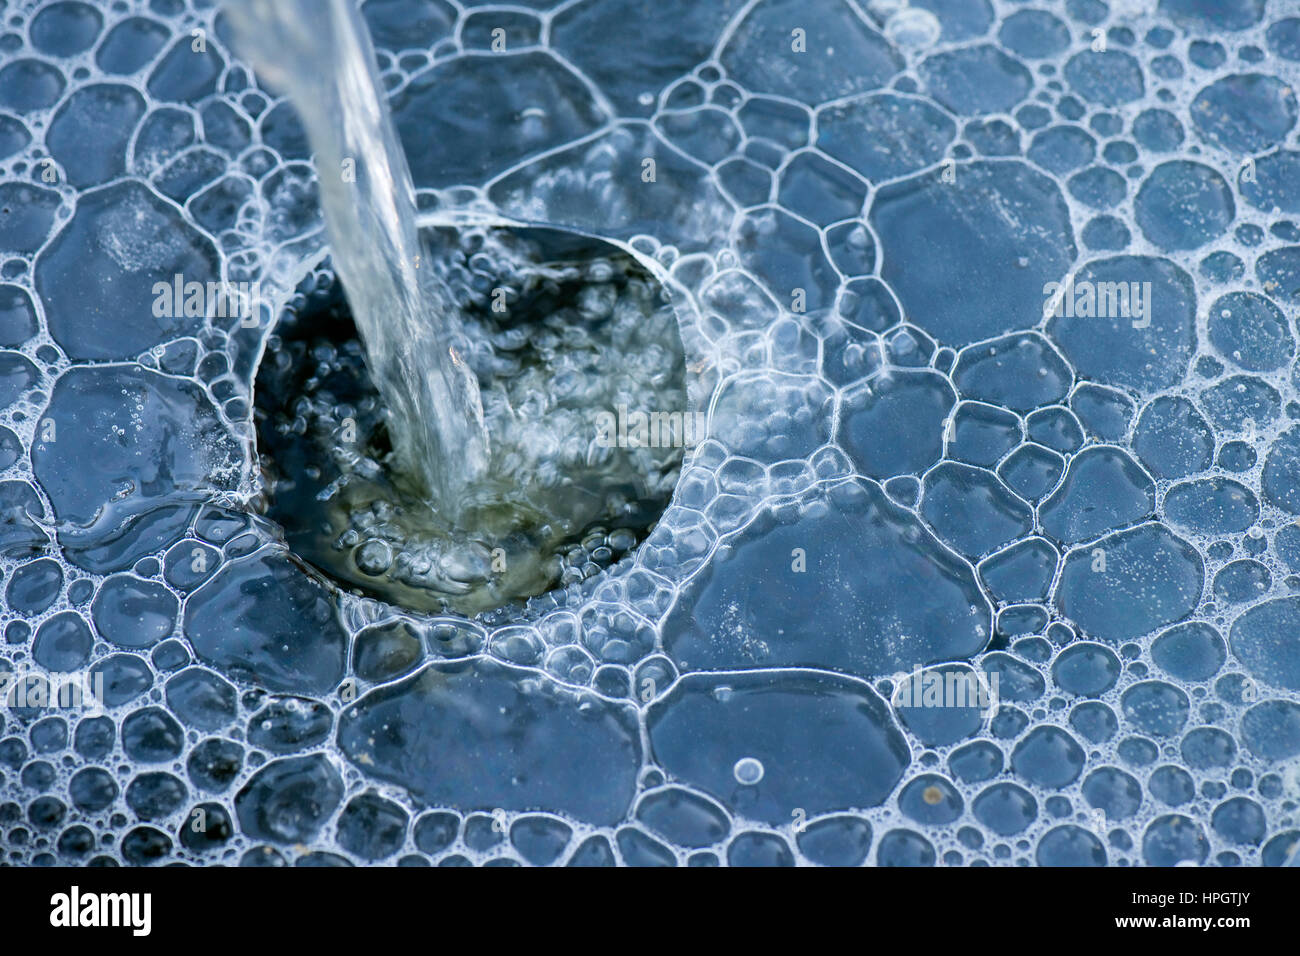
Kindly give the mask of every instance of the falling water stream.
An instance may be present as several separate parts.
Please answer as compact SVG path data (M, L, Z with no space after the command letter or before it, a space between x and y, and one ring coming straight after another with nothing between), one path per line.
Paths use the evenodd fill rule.
M379 87L373 47L354 5L342 0L233 0L227 5L242 50L268 84L286 93L297 109L315 155L334 268L345 286L354 318L366 347L371 373L389 409L395 448L414 476L419 476L449 517L456 516L465 487L484 474L488 463L488 445L477 381L464 360L465 349L457 311L448 289L432 268L417 230L414 191L408 166Z
M367 29L348 0L231 0L237 38L261 75L295 104L314 150L332 263L300 287L302 307L291 308L269 342L256 393L269 509L296 552L344 583L410 608L475 613L589 577L638 541L664 508L678 474L687 435L684 359L674 311L658 283L630 254L600 241L553 230L503 228L500 223L418 232L412 179L383 97ZM619 441L604 424L618 408L672 422L677 430L664 441Z

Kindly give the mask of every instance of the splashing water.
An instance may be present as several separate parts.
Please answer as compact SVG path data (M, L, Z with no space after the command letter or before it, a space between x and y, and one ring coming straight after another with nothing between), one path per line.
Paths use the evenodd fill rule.
M448 289L432 268L416 228L414 193L410 173L377 81L375 57L366 28L348 0L231 0L227 7L242 51L269 84L285 92L295 106L313 148L334 266L345 286L356 324L366 347L371 373L389 410L394 448L413 475L424 483L448 518L456 516L464 488L486 474L489 450L477 380L463 359L466 351L456 308Z

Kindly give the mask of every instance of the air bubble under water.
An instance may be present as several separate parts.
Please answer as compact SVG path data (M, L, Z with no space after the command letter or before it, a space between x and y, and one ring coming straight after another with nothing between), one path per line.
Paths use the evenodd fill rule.
M657 265L678 309L689 387L700 389L712 436L692 455L658 524L639 547L587 580L533 598L527 614L475 621L336 592L299 562L255 505L253 377L272 320L154 312L154 282L263 281L284 301L324 246L306 140L289 106L257 87L212 3L163 0L113 7L69 1L10 3L0 37L0 542L4 610L0 669L25 689L101 673L110 689L103 714L11 699L0 726L0 841L10 862L706 864L1284 864L1300 838L1300 627L1299 141L1300 11L1292 2L914 1L940 24L932 42L891 43L887 24L903 5L817 0L496 5L370 0L362 5L425 214L534 223L614 239ZM1045 285L1073 280L1075 289L1151 283L1146 315L1044 315ZM997 708L904 706L898 693L915 672L999 687ZM749 757L765 768L756 785L738 783L735 765Z

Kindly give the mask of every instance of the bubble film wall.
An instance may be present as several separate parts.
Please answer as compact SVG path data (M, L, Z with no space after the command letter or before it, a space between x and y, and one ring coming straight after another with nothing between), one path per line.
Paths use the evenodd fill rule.
M657 269L673 297L709 436L687 459L671 505L644 545L592 578L481 620L421 615L338 591L293 559L257 509L251 386L273 314L246 323L157 293L156 282L295 282L325 250L313 169L297 118L242 67L212 0L0 1L0 678L0 852L12 863L477 864L1279 865L1300 841L1300 370L1295 353L1300 300L1300 5L1292 0L877 0L523 0L506 8L445 0L369 0L363 5L424 210L572 228L624 244ZM102 686L102 707L62 691Z

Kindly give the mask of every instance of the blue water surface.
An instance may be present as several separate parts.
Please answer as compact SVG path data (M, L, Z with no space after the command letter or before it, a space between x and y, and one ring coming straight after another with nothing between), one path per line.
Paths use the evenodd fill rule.
M337 590L290 555L258 508L251 387L270 323L155 309L158 281L296 281L325 245L308 147L297 117L242 66L213 0L0 1L0 678L0 853L15 863L755 865L1281 865L1300 841L1300 135L1300 4L1293 0L1041 0L756 0L530 0L505 6L446 0L367 0L362 5L424 210L569 227L627 245L656 267L678 306L689 368L709 416L709 438L687 460L671 506L641 549L591 580L480 621L419 615ZM1050 309L1053 285L1104 292L1096 307ZM103 707L69 706L57 690L100 678ZM1142 297L1122 314L1113 293L1120 287Z

